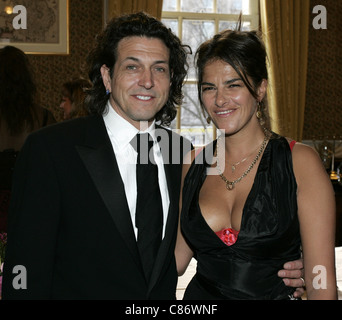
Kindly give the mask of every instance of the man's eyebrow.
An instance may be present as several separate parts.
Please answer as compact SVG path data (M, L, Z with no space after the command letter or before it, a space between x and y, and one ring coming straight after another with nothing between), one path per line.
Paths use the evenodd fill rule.
M202 87L204 85L213 86L214 84L207 82L202 82L201 85Z
M139 63L141 62L141 60L137 58L132 56L130 56L126 57L123 61L124 62L128 60L132 60ZM169 61L163 60L156 60L158 61L154 61L153 64L153 65L158 64L169 64Z
M124 61L126 60L130 60L139 61L139 59L134 57L129 56L125 58Z

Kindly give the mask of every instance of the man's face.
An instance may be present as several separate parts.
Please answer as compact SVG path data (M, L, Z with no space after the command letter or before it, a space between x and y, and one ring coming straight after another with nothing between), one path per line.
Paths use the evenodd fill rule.
M125 119L140 130L140 121L145 121L152 122L156 114L164 106L168 99L170 86L169 50L166 46L160 39L134 36L122 39L118 44L117 53L117 57L113 72L113 78L110 78L109 69L103 64L101 71L105 87L111 92L109 101L116 112Z

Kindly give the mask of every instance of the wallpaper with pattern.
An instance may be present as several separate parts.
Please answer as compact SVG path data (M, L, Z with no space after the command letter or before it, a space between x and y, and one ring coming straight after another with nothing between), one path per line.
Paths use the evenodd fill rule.
M61 120L62 113L59 108L61 97L60 91L63 83L79 76L87 77L87 72L85 72L85 60L89 50L93 47L96 34L100 33L103 27L102 17L103 15L103 0L69 0L69 55L30 55L29 58L34 68L35 76L40 96L41 104L53 112L57 120Z
M315 30L310 23L309 36L308 74L307 77L307 90L303 139L311 139L312 136L342 134L342 34L341 30L342 24L342 1L330 0L311 0L311 4L312 8L317 5L324 5L327 10L327 30ZM312 19L317 15L312 14Z

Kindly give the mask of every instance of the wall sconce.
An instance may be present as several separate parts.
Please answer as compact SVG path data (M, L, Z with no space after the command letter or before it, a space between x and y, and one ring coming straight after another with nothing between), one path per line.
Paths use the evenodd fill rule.
M13 13L13 7L9 6L6 6L4 9L5 12L10 15L11 14Z
M10 15L13 14L13 8L14 6L12 0L2 0L2 4L0 5L1 9L1 11L3 10L6 14Z

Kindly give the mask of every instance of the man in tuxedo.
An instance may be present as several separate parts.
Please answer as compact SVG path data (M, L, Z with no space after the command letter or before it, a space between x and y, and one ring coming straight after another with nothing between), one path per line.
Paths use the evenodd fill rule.
M176 116L176 105L181 103L183 81L186 75L186 49L175 35L159 21L143 13L137 13L116 18L109 23L103 33L97 37L97 44L88 57L90 79L93 84L88 101L91 116L60 123L33 134L28 138L17 161L11 205L3 291L3 299L175 299L177 276L174 253L178 217L181 171L183 155L190 150L191 145L187 140L157 124L168 125ZM141 170L138 147L147 146L152 141L151 149L146 149L145 155L152 160ZM299 278L300 270L288 270L285 275ZM149 133L144 143L135 139L144 133ZM138 181L146 168L143 185ZM158 218L155 222L149 213L153 211ZM150 181L151 175L158 179L156 183ZM147 241L143 244L143 237L150 237Z

